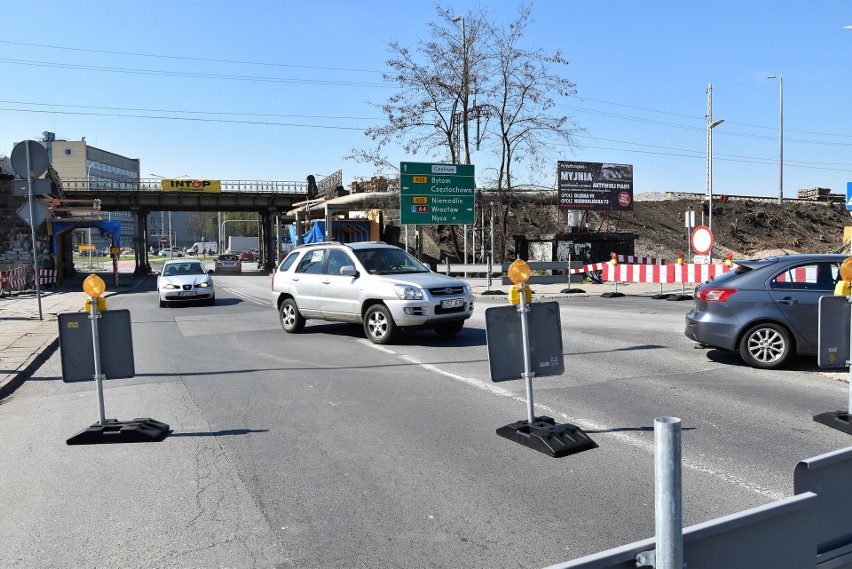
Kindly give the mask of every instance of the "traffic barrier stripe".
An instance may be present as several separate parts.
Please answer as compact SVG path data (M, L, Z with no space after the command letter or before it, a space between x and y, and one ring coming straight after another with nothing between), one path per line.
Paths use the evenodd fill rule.
M654 265L613 265L609 263L603 263L602 276L603 281L670 284L677 283L701 283L731 270L732 267L722 264L713 265L697 264L672 264L660 266Z
M38 269L39 277L39 285L55 285L57 280L57 271L50 269Z
M619 263L635 264L640 265L666 265L666 261L662 258L644 256L618 255L616 257ZM596 263L597 264L584 265L582 268L568 269L568 274L577 274L595 271L602 271L604 265L610 263L606 262Z
M26 266L14 268L10 270L0 272L0 290L6 291L10 291L14 289L23 289L27 286L34 286L34 280L27 281ZM50 269L39 269L39 284L54 286L57 281L57 271Z

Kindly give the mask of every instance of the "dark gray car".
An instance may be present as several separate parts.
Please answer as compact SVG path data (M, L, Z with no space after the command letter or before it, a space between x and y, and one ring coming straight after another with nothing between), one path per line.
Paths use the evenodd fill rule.
M697 287L695 291L695 306L686 316L686 336L703 346L738 351L746 363L756 368L773 369L782 366L792 354L816 355L818 347L818 318L819 298L825 295L832 295L839 276L840 263L849 255L827 254L801 254L775 257L760 260L738 261L735 269Z

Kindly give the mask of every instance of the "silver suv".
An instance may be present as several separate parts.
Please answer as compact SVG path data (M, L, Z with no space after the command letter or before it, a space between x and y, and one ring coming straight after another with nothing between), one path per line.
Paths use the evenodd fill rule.
M289 333L299 332L304 326L306 319L361 323L368 339L377 344L392 343L399 331L432 328L441 336L456 335L473 312L474 298L467 284L456 278L435 273L400 248L380 242L363 242L351 243L323 242L295 247L272 275L272 302L278 311L283 329Z

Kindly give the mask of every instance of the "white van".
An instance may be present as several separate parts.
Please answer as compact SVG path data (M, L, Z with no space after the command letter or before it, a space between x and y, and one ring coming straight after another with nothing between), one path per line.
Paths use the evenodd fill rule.
M196 242L186 250L188 255L196 256L200 254L204 254L212 256L217 254L218 248L218 244L215 242Z

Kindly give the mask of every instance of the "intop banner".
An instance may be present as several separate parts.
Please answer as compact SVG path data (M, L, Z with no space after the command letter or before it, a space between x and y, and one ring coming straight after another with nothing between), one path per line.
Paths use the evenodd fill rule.
M203 192L216 193L221 192L221 185L220 180L179 179L161 179L161 189L165 192Z
M578 162L560 161L557 164L557 179L559 194L559 208L573 210L633 210L633 165L621 164Z

